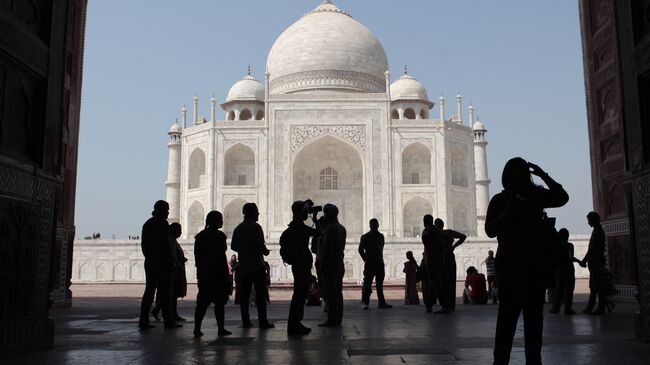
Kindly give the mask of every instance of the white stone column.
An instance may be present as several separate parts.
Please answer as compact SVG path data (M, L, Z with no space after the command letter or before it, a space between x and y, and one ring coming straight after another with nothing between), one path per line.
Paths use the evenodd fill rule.
M185 105L183 105L182 109L181 107L182 121L182 125L183 131L186 127L187 129L187 109Z
M441 95L439 99L439 104L440 120L443 124L445 121L445 100L444 96Z
M456 97L457 105L457 122L460 124L462 124L462 97L459 93Z
M193 125L195 125L199 124L198 109L198 97L195 95L193 98Z
M211 108L211 123L212 121L213 125L216 120L216 99L213 94L210 100Z
M487 209L489 202L489 186L490 180L488 176L487 157L486 151L487 141L485 138L486 129L484 128L483 124L477 121L473 126L474 134L474 154L475 166L476 188L477 227L477 236L482 237L486 237L485 231L484 227Z
M211 127L209 131L209 134L207 150L208 157L207 159L206 178L207 182L206 197L206 214L214 209L215 197L215 162L215 129L214 122L211 122Z
M169 154L168 155L168 174L166 184L166 200L169 204L170 207L168 219L170 223L175 222L179 222L180 216L180 189L181 167L181 133L170 131L169 133L170 139L168 143Z

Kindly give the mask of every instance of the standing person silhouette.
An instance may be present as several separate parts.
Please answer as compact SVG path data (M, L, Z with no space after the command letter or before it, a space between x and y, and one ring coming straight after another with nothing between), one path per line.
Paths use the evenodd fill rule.
M569 231L565 228L563 228L558 231L558 236L563 245L565 257L561 265L556 270L556 285L555 290L556 294L554 297L552 309L548 312L550 313L558 314L562 303L564 303L565 307L564 314L571 315L576 313L572 308L572 303L575 286L575 273L574 262L582 262L574 257L574 245L568 241L569 237Z
M423 218L424 229L421 236L424 247L424 258L427 271L428 283L428 287L435 295L441 307L441 308L433 313L440 314L444 314L450 312L449 303L444 287L442 274L444 259L443 249L445 242L444 233L435 226L433 217L428 213ZM427 313L431 313L431 308L427 306Z
M212 211L207 214L205 228L195 236L194 250L198 290L195 314L195 324L193 333L196 338L202 336L201 327L202 321L210 304L214 302L214 312L218 327L218 336L224 336L232 333L225 329L225 305L229 298L228 293L230 282L228 266L226 255L227 247L225 234L219 230L223 225L223 215L217 211Z
M434 222L434 225L443 232L444 238L443 255L444 253L443 266L443 285L447 299L449 300L449 310L455 311L456 297L457 268L454 251L454 249L463 244L467 237L466 235L451 229L444 229L444 221L438 217Z
M325 221L325 227L318 249L318 256L321 267L321 271L324 293L328 307L327 314L327 321L317 325L320 327L336 327L341 325L343 313L343 300L342 289L343 277L345 273L344 258L344 253L347 233L345 227L338 222L338 208L332 204L325 204L323 210Z
M171 312L175 321L185 321L185 319L178 314L177 307L178 298L185 297L187 293L187 283L185 266L185 262L187 262L182 248L177 240L182 235L182 226L178 223L172 223L169 225L170 239L170 247L174 260L174 266L171 278L171 284L170 288L171 298ZM151 313L156 320L159 320L158 314L161 309L160 296L158 295L156 299L156 304Z
M279 241L281 246L281 254L284 261L291 265L291 269L294 280L293 293L290 306L287 328L288 335L306 335L312 330L301 323L304 316L304 309L311 281L311 269L313 262L313 258L309 248L310 238L319 236L317 230L304 224L304 222L308 217L308 203L301 201L297 201L292 204L291 208L293 215L293 219L281 236Z
M419 297L417 291L417 273L419 268L417 262L414 257L412 251L406 251L406 257L408 261L404 263L404 267L403 271L405 274L405 294L404 305L420 305Z
M259 328L264 329L274 328L274 325L268 321L266 309L267 304L266 299L266 274L263 256L268 256L270 252L265 245L264 234L261 226L257 223L259 216L259 212L255 203L245 203L242 209L244 220L234 229L231 245L232 250L238 253L239 259L238 273L240 277L240 286L241 291L240 298L240 308L243 328L248 328L252 327L249 314L249 305L252 286L254 285L255 289L256 306L258 314Z
M361 236L358 251L364 263L362 295L363 309L368 311L370 299L373 278L375 280L378 300L378 307L384 309L392 308L392 305L386 303L383 291L383 283L385 276L385 271L383 257L383 250L385 241L383 234L379 232L379 221L373 217L369 222L370 231Z
M491 198L487 211L485 229L488 236L497 238L496 268L499 302L494 351L494 364L508 364L519 315L523 310L524 324L525 355L527 364L541 364L544 295L548 279L544 254L547 250L545 236L544 208L560 207L566 204L569 199L567 192L545 172L538 166L518 157L507 161L502 174L502 183L504 190ZM539 176L549 189L534 184L531 175Z
M489 249L488 253L488 257L482 262L486 265L486 269L488 288L488 298L491 297L493 305L497 303L497 296L496 292L498 288L497 288L495 284L496 276L496 260L494 256L494 251Z
M169 205L166 201L160 200L154 204L152 215L144 224L142 230L142 249L145 259L144 267L146 280L145 291L142 298L139 324L139 328L144 330L155 327L149 323L149 311L153 302L154 296L157 289L162 310L165 328L176 328L182 326L175 323L171 311L170 287L173 268L173 259L170 244L169 226L167 220L169 212Z
M588 250L580 265L583 267L588 267L590 275L589 278L589 285L590 293L587 306L582 313L597 315L604 315L606 307L607 300L602 289L603 283L603 277L601 273L601 269L605 268L606 264L605 252L606 242L606 237L600 222L600 217L598 213L594 212L590 212L587 216L589 226L593 227L592 233L589 241ZM597 297L599 304L596 311L592 311L596 301Z

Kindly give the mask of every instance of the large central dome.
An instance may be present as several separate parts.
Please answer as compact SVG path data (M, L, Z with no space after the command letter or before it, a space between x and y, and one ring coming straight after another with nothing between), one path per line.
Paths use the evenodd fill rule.
M388 69L388 63L385 51L377 38L364 26L347 14L327 0L289 27L278 37L271 49L267 61L267 71L270 75L270 90L272 94L320 90L363 92L385 92L385 73Z

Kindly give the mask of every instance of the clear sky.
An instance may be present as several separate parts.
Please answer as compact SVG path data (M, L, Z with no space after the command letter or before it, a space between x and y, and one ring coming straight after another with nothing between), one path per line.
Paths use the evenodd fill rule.
M249 63L255 77L262 80L268 51L282 31L319 4L320 0L227 1L217 0L105 0L89 2L86 30L76 215L78 239L98 231L106 238L139 235L142 223L149 217L154 201L164 199L167 168L167 132L185 102L190 109L195 92L200 97L200 114L209 116L209 97L214 93L219 103L223 102L231 85L245 74ZM407 63L410 74L424 83L435 102L442 92L446 97L448 115L455 109L454 97L459 90L464 96L465 108L471 100L487 130L490 194L501 191L500 176L503 165L510 157L519 156L538 164L567 189L572 199L566 206L548 213L574 233L589 232L584 216L592 207L591 185L581 45L577 1L558 0L542 1L503 0L497 1L449 0L334 0L335 4L366 26L380 39L386 51L394 79L398 78ZM430 115L438 116L437 105Z

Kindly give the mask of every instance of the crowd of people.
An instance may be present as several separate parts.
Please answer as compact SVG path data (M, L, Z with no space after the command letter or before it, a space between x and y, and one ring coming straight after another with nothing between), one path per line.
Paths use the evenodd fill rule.
M615 292L605 260L605 236L597 212L587 214L588 223L593 229L587 254L582 260L575 258L567 229L555 230L555 220L546 216L545 209L564 206L569 198L567 192L541 168L520 158L513 158L505 165L502 176L503 190L491 199L487 211L485 229L488 236L498 240L497 254L490 250L484 262L487 276L473 266L467 267L462 298L465 304L498 303L494 353L494 364L508 364L519 315L523 312L526 361L532 364L541 363L543 314L546 292L550 292L551 312L556 315L564 304L564 314L576 314L572 306L575 283L575 262L590 270L590 295L584 314L602 315L613 309L613 302L607 298ZM227 237L222 231L223 217L217 210L207 213L204 229L195 236L194 251L198 291L194 316L194 336L202 337L201 325L208 308L212 303L220 337L232 334L224 326L224 307L234 293L234 302L239 305L243 329L253 327L248 308L254 302L260 330L275 328L266 315L269 301L270 269L264 258L270 254L262 227L258 224L259 212L255 203L247 203L242 208L243 220L233 232L230 248L238 254L226 259ZM338 219L338 208L332 204L317 206L310 200L294 202L291 207L293 218L279 240L282 260L291 266L294 283L288 318L287 331L289 335L308 335L311 329L302 324L305 305L325 305L326 319L320 327L339 327L343 320L343 297L344 255L347 232ZM141 305L139 327L144 330L154 327L149 321L150 313L157 319L161 311L165 328L178 328L184 320L177 312L177 299L187 294L184 253L177 240L181 234L181 224L166 222L170 206L164 201L157 201L150 218L142 228L142 250L145 257L146 283ZM422 232L423 258L419 265L411 251L406 252L404 305L419 305L418 284L421 288L426 313L448 314L456 309L456 262L454 250L466 240L466 235L444 227L444 222L428 214L423 217L424 228ZM361 307L368 311L374 280L379 309L393 308L384 297L384 236L379 230L379 220L369 220L369 231L360 237L358 252L364 262ZM532 175L539 177L546 187L534 184ZM433 312L433 306L437 302L440 308ZM312 225L304 224L311 217Z

